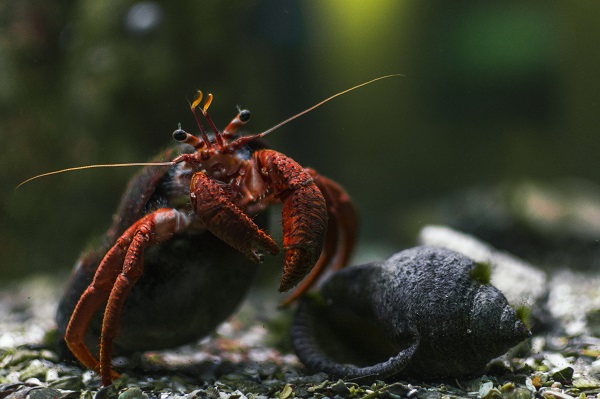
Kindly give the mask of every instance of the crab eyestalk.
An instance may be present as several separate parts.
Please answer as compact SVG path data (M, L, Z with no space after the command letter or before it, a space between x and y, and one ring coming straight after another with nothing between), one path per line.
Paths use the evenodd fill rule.
M205 145L204 141L203 141L181 129L181 124L178 124L178 128L173 133L173 138L177 141L183 143L188 144L192 146L198 150L201 150Z
M239 110L238 114L232 120L222 132L223 137L229 139L236 133L239 128L247 123L251 119L251 114L249 110L243 109L244 110Z

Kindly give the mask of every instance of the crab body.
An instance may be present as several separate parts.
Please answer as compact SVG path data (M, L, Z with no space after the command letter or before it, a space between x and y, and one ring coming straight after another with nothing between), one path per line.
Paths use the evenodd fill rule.
M285 258L279 291L288 291L307 276L303 283L288 299L288 303L308 289L328 264L340 269L347 263L354 244L357 224L355 211L348 196L340 186L280 153L263 147L258 141L264 134L236 137L236 130L248 121L250 112L242 109L221 133L207 114L212 95L200 109L201 95L190 105L202 133L200 138L178 129L172 134L176 140L194 148L173 158L173 152L164 153L161 159L173 159L166 166L146 168L132 180L123 198L103 246L84 255L78 262L57 313L57 321L67 347L82 364L100 373L103 385L108 385L118 375L110 369L114 349L126 352L165 348L181 344L200 338L231 314L242 299L264 254L278 254L278 244L263 230L267 220L260 213L277 202L282 204L282 224ZM199 120L202 115L216 133L210 139ZM99 360L88 348L97 346L99 338Z

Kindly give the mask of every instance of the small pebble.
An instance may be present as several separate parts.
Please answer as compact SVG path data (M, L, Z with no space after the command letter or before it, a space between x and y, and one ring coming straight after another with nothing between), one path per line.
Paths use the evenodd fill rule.
M118 393L116 387L113 385L108 385L110 386L100 388L96 394L95 393L94 399L115 399L118 397Z
M83 382L79 376L69 376L61 378L51 381L48 385L49 387L58 388L56 389L72 390L76 391L84 388Z
M572 381L574 370L572 367L567 367L559 369L555 369L551 371L551 377L555 380L559 382L568 382Z
M130 387L119 394L118 399L146 399L149 397L138 387Z
M346 395L350 393L349 389L346 385L343 380L339 379L336 383L332 384L330 388L334 393L342 395Z

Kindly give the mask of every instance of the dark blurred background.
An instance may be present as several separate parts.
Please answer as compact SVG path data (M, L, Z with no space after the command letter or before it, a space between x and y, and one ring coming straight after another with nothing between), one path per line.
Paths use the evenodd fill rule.
M477 1L286 1L104 1L6 0L0 3L0 282L35 273L68 271L89 239L106 231L124 187L137 168L98 169L48 177L13 190L19 182L38 173L85 164L145 161L171 142L176 123L193 132L195 125L187 105L197 88L215 93L211 116L223 127L241 105L254 113L248 129L257 133L335 92L381 75L400 72L406 76L382 81L345 96L297 120L267 137L267 144L344 185L362 214L361 245L397 249L407 244L421 225L429 221L425 206L461 189L527 179L538 182L573 176L598 184L600 58L598 49L600 2L510 1L483 4Z

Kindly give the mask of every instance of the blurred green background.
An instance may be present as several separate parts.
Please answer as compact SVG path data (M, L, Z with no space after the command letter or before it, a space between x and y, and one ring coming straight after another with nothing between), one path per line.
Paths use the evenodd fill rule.
M145 161L171 142L171 133L179 122L192 132L195 125L187 104L197 88L215 93L211 116L223 127L234 114L236 104L253 111L249 131L259 132L339 90L384 74L401 73L406 77L387 80L349 94L299 119L267 137L267 144L344 185L361 213L361 242L398 250L421 223L412 211L458 189L526 178L538 180L574 176L600 182L598 167L600 104L599 1L509 1L489 3L474 1L376 1L340 0L318 1L220 1L4 0L0 10L0 282L39 272L55 273L70 269L89 238L105 232L127 181L136 168L89 170L45 178L13 190L19 182L38 173L85 164Z

